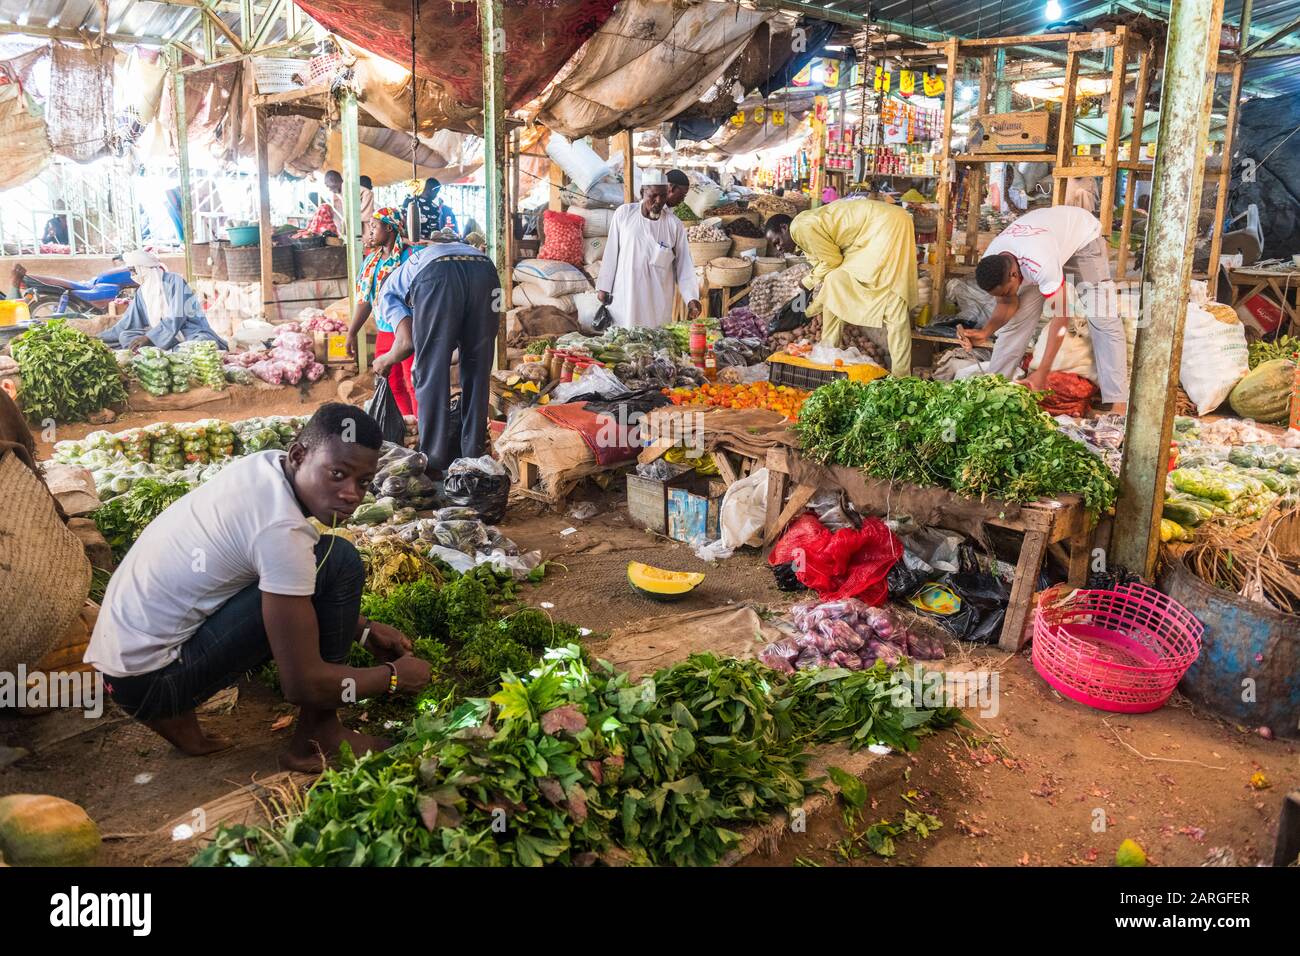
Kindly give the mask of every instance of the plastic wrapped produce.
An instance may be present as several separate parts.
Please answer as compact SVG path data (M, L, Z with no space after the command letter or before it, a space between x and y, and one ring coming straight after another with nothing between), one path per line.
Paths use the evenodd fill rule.
M884 661L887 667L893 667L900 663L903 653L891 643L877 640L873 640L868 642L863 655L864 662L868 657L873 661Z
M206 340L182 343L176 350L189 354L194 379L199 385L216 390L223 390L226 384L221 353L214 342Z
M845 651L857 651L863 647L867 641L844 619L833 619L820 622L818 626L818 632L833 641L835 649Z
M783 673L794 673L794 662L799 656L800 650L790 642L776 642L765 646L758 656L760 661L769 667Z
M508 506L510 487L510 476L503 466L488 455L477 458L463 458L453 461L447 470L444 486L445 497L450 504L474 509L481 520L490 524L495 524L504 518Z
M143 389L156 396L169 394L172 387L172 379L171 364L165 352L153 346L145 346L138 350L132 362L132 372Z
M1199 498L1220 502L1231 502L1250 493L1250 486L1239 477L1222 470L1216 471L1205 468L1179 468L1170 473L1170 480L1177 490Z
M814 647L806 647L801 650L799 657L795 660L794 665L796 669L805 670L819 668L825 666L826 660L824 656Z
M188 392L192 386L195 375L191 356L188 352L177 349L165 354L169 363L171 379L171 388L173 393L181 393Z
M435 538L440 545L468 554L474 554L487 544L487 534L482 522L475 520L464 520L460 521L439 521L434 530Z
M830 655L829 659L829 663L836 666L851 670L859 670L863 669L863 663L861 658L857 654L841 650L837 650Z

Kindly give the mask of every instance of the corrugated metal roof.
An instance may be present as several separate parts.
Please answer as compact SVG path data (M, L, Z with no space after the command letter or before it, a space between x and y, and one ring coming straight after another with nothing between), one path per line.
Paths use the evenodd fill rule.
M158 38L195 44L202 43L201 13L195 6L155 2L151 0L109 0L107 32L145 38ZM0 23L31 27L76 30L98 33L102 25L99 0L0 0ZM240 31L240 16L238 10L221 9L218 14L237 36ZM274 26L266 41L273 43L284 37L283 21ZM266 4L256 1L254 19L259 22Z
M840 0L813 2L831 12L870 13L873 20L889 21L901 35L908 36L908 27L971 38L1045 33L1049 23L1046 13L1046 0L987 0L981 4L957 0ZM1290 57L1257 59L1248 69L1246 83L1248 90L1260 95L1285 95L1300 92L1300 62ZM1126 0L1122 3L1107 3L1094 0L1059 0L1062 18L1087 21L1108 12L1142 9L1150 16L1167 21L1170 5L1168 0ZM1257 42L1300 16L1300 0L1255 0L1252 9L1251 39ZM1224 23L1230 25L1239 24L1243 0L1225 0ZM1277 46L1294 46L1300 57L1300 33L1280 40Z

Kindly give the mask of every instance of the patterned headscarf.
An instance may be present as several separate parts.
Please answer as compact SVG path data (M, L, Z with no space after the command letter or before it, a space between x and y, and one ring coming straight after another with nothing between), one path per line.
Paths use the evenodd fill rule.
M402 215L402 211L394 207L384 207L375 211L373 218L388 225L396 231L400 239L404 232L404 224Z

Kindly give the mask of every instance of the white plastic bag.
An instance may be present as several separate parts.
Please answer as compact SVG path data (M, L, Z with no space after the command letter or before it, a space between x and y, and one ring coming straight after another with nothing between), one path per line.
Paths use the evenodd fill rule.
M593 365L583 370L581 378L575 381L560 384L554 389L552 401L560 403L569 401L573 396L585 394L596 393L606 398L615 398L628 394L630 390L615 376L604 367Z
M710 183L706 185L696 185L691 188L686 196L685 201L697 217L704 218L707 211L718 205L722 195L722 191L717 185Z
M584 140L572 142L557 133L552 132L546 146L546 154L558 164L581 191L588 192L593 185L609 175L609 170L605 162Z
M1239 320L1228 324L1198 305L1189 302L1185 326L1180 378L1182 386L1197 409L1198 416L1208 414L1223 404L1236 384L1249 371L1248 350L1244 327Z
M439 545L434 545L429 550L428 555L429 559L440 559L460 574L466 573L476 566L475 558L457 550Z
M739 546L761 546L767 510L768 469L761 468L732 484L724 495L720 510L720 537L716 540L702 545L695 550L696 555L707 562L729 558Z
M601 304L597 293L593 291L576 294L571 298L577 311L579 326L584 332L593 332L593 324Z
M1060 346L1052 368L1052 372L1074 373L1097 384L1097 376L1088 328L1085 322L1080 333L1067 332ZM1048 327L1044 327L1038 336L1029 367L1030 372L1040 367L1047 341Z

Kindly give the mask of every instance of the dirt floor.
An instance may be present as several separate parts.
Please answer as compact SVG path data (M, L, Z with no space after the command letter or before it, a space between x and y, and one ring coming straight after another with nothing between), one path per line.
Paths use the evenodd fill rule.
M1015 656L949 642L947 665L989 671L998 681L995 715L967 710L975 726L930 736L912 756L892 754L872 760L862 775L871 798L861 817L848 826L836 805L810 817L803 832L784 832L741 861L743 865L1109 865L1124 838L1133 838L1157 865L1253 864L1269 860L1282 795L1300 787L1300 741L1270 741L1198 711L1178 696L1156 713L1137 716L1105 715L1062 698L1036 674L1026 652ZM217 732L238 740L235 749L206 758L184 758L145 729L111 712L97 722L72 714L32 717L0 716L0 745L24 747L32 753L0 771L0 793L47 792L77 802L98 822L106 837L102 863L125 865L178 865L187 861L193 845L169 838L173 822L192 818L195 808L278 770L276 756L292 732L285 719L292 711L267 688L245 680L232 707L205 718ZM779 590L758 554L742 554L713 567L698 561L689 548L632 526L617 489L586 488L577 496L595 501L600 513L583 521L524 501L514 503L501 530L525 549L539 548L555 568L542 584L527 589L525 600L597 633L625 632L646 619L733 604L781 610L793 597ZM666 607L637 594L626 581L626 564L634 559L673 569L706 571L706 582L684 600ZM933 814L942 826L923 839L911 832L896 836L896 856L886 860L866 849L865 829L877 821L901 822L908 809ZM311 407L292 391L276 394L275 407L210 412L227 417L304 411ZM174 422L206 417L202 410L168 414ZM112 430L142 423L125 416Z

